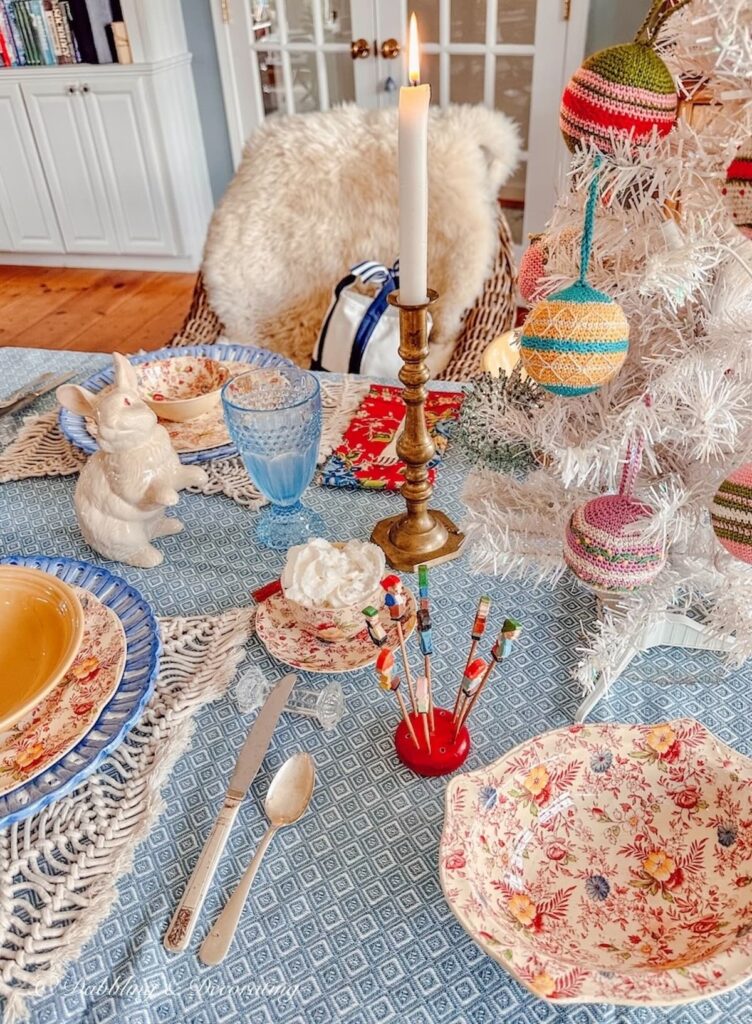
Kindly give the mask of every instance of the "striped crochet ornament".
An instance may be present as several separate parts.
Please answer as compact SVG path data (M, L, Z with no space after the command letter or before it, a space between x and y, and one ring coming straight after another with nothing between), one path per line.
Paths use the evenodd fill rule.
M566 527L564 551L565 562L580 580L597 591L612 592L630 592L651 583L665 565L666 557L662 544L658 541L645 539L629 530L632 525L654 515L652 507L633 498L632 490L640 462L641 445L630 445L620 487L618 494L604 495L589 501L574 511Z
M520 295L525 302L532 303L542 297L543 293L539 285L540 279L544 276L548 254L544 235L539 234L530 237L530 243L520 259L518 274L518 288Z
M746 237L752 238L752 143L747 143L738 153L727 169L726 182L722 190L723 194L726 198L733 222Z
M521 360L526 371L537 384L554 394L567 397L584 395L596 390L615 376L625 360L628 348L629 326L622 309L610 296L593 288L587 283L586 276L592 245L593 226L598 193L598 182L596 174L590 188L581 245L580 276L574 284L543 299L533 307L524 323L520 344Z
M554 251L557 255L563 255L567 262L573 258L581 237L578 229L571 227L564 227L556 235L544 234L529 235L530 243L520 259L518 274L518 290L523 300L531 304L549 295L555 286L549 284L543 285L540 280L549 272L549 264Z
M711 523L716 536L724 548L736 558L747 563L752 563L752 463L747 463L736 470L727 477L720 486L711 504Z
M637 145L648 140L655 130L661 137L669 132L676 122L678 102L675 84L668 68L652 47L658 32L668 16L689 0L684 0L666 11L664 0L655 0L634 42L607 48L589 56L572 77L564 90L560 111L560 127L567 146L573 153L582 143L593 143L604 153L612 152L613 137L628 137Z

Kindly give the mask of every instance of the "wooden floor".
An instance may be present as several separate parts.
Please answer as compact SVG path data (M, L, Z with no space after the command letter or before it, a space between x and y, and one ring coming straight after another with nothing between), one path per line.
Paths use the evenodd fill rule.
M33 347L131 353L142 349L151 350L163 346L181 326L190 304L195 274L185 274L55 268L0 266L0 346Z

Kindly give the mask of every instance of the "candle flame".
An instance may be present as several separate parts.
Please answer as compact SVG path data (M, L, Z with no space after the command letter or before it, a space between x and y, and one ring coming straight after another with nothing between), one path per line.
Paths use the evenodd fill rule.
M420 81L419 50L419 40L416 15L413 11L410 18L408 42L408 77L411 85L418 85Z

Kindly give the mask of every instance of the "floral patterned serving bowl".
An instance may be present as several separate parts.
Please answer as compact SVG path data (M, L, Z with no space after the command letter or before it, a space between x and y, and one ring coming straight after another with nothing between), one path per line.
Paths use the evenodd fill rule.
M160 419L178 422L186 422L204 414L219 405L221 388L230 377L230 371L215 359L199 356L177 356L137 365L139 390L144 400Z
M657 725L578 725L550 732L523 743L490 766L452 779L447 788L445 825L440 848L440 879L448 904L474 940L528 989L551 1001L642 1005L690 1002L730 989L752 976L752 762L719 741L698 722L688 719Z

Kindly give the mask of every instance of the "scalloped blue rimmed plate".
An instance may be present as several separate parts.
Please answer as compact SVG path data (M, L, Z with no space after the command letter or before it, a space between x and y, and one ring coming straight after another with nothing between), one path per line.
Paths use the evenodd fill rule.
M8 556L0 559L0 564L20 565L45 571L72 585L87 589L118 616L124 628L127 648L125 668L117 689L86 736L47 770L0 798L0 827L6 827L28 817L77 788L120 743L139 718L153 691L158 671L161 643L158 623L150 606L137 590L105 569L88 563L65 558L38 556Z
M141 355L129 358L132 363L137 364L178 356L205 356L222 361L246 363L254 367L268 367L280 365L291 365L289 360L277 353L251 346L219 344L171 348L165 348ZM88 431L84 417L62 408L59 414L60 428L65 437L75 445L90 455L99 449L96 440ZM179 457L183 464L192 464L237 456L237 449L232 442L216 447L198 451L180 452ZM83 382L82 386L96 393L114 381L114 368L109 366Z

